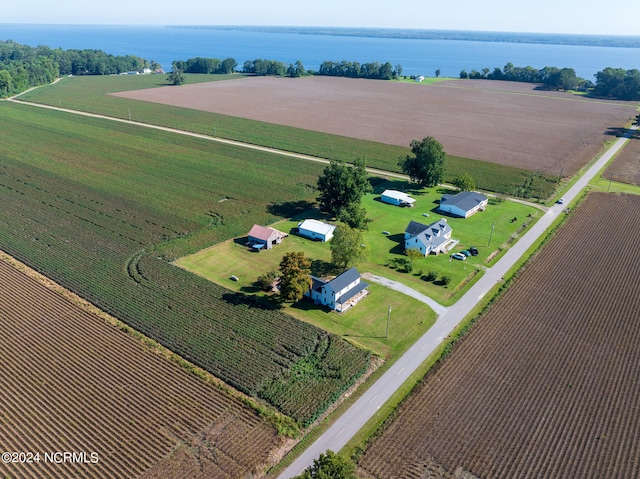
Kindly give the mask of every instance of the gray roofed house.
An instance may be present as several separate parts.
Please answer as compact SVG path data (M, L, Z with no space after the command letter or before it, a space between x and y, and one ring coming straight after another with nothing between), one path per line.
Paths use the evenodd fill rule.
M338 312L346 311L350 307L354 305L361 299L368 294L368 283L361 281L360 274L356 268L351 268L332 280L326 281L311 275L312 283L310 289L304 294L311 298L317 304L323 304Z
M431 253L436 254L446 251L447 244L451 239L452 229L448 224L446 219L444 218L429 225L424 225L417 222L411 221L405 230L405 250L414 249L419 251L425 256Z
M487 208L488 201L487 197L479 193L466 191L467 192L461 192L455 195L446 194L442 196L439 207L441 211L446 212L457 217L467 218L478 211L482 211Z

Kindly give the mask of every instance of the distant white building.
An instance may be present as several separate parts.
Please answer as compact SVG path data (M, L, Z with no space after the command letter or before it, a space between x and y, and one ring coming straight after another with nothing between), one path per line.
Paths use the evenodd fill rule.
M324 305L338 312L343 312L354 305L368 294L368 283L362 281L359 273L356 268L351 268L335 278L331 281L327 281L311 276L312 282L310 289L304 294L311 298L315 303Z
M314 240L325 242L331 240L334 234L335 226L313 219L308 219L298 224L298 235Z
M406 193L395 190L385 190L381 196L381 201L390 204L400 206L413 206L416 200Z
M425 257L429 254L437 254L441 252L446 252L447 244L450 243L452 230L444 217L438 221L430 225L426 225L413 221L411 221L405 230L404 236L405 246L405 250L413 249L421 252Z

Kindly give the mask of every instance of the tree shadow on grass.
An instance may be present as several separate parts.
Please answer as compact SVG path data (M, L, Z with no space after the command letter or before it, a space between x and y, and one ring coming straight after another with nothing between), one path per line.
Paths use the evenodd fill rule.
M618 137L622 137L632 131L626 128L609 127L604 135ZM631 136L632 139L640 139L640 130L634 130Z
M313 211L316 203L305 200L301 200L299 201L292 201L280 203L272 203L267 206L267 212L273 215L285 218L293 218L304 213L306 217L315 217ZM319 212L315 213L319 215Z
M226 293L222 295L222 300L234 306L243 306L251 309L270 310L280 310L284 307L276 300L270 300L251 296L241 292L237 292L233 293Z
M311 264L311 273L313 276L320 277L332 275L336 273L337 269L332 263L322 260L313 260Z

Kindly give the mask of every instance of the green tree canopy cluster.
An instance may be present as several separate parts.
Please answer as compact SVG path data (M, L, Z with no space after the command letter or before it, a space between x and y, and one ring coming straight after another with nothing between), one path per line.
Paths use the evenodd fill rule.
M502 70L496 66L492 72L489 68L483 68L481 71L473 70L468 74L465 69L460 72L460 78L500 80L533 83L541 83L550 89L561 90L574 90L578 88L587 88L593 85L590 81L577 77L574 69L570 68L545 67L539 70L530 66L524 67L516 67L511 63L507 63Z
M256 59L254 60L246 60L243 66L243 72L254 74L260 76L284 76L287 71L287 65L283 62L274 60Z
M0 42L0 97L4 97L19 93L31 87L46 84L61 76L70 75L97 75L116 74L131 71L141 71L145 68L156 68L157 64L132 55L124 56L116 56L108 54L100 50L71 50L53 49L45 46L31 47L9 40Z
M336 228L330 244L331 254L331 263L337 267L345 269L356 266L369 258L369 248L364 242L364 236L362 231L343 223L339 223Z
M446 156L442 146L437 140L432 137L426 137L422 141L412 140L410 146L413 154L400 159L398 163L404 173L408 175L412 181L418 182L421 186L431 187L435 186L442 182L444 177L444 163Z
M357 62L350 62L344 60L340 62L326 61L322 63L318 72L319 75L358 78L376 79L391 80L401 74L402 68L399 64L394 69L390 62L382 64L375 62L361 64Z
M327 450L325 454L320 454L319 458L314 460L314 464L303 471L303 473L293 479L356 479L355 469L355 464L347 459L337 455L332 450Z
M595 96L635 101L640 100L640 71L637 69L625 70L621 68L611 68L609 67L595 74L597 82L593 94Z
M311 282L310 276L311 272L311 260L305 257L303 252L291 252L283 256L280 266L280 293L283 300L295 302L301 299L305 292L309 290Z
M352 166L347 164L340 160L332 160L329 165L323 171L323 175L319 177L317 187L320 193L318 199L321 210L353 228L366 229L369 221L366 217L366 210L360 206L363 195L372 191L368 178L364 161L356 160Z
M223 60L216 58L210 58L196 57L185 60L187 61L180 60L174 61L172 64L173 70L178 70L184 73L215 74L226 74L233 73L238 64L236 60L232 58L227 58Z

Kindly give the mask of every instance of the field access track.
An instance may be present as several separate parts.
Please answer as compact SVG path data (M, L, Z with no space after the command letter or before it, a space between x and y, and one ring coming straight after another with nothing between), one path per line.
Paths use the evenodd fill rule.
M41 453L39 463L8 464L0 461L0 476L16 478L164 478L208 478L233 479L247 476L263 465L279 441L276 431L239 400L192 375L158 354L145 350L139 342L96 316L84 311L6 263L0 260L0 314L2 329L0 392L0 435L2 452L27 451ZM44 463L44 452L68 452L97 453L98 463Z
M514 283L438 368L431 372L402 406L384 432L371 444L358 464L364 478L453 478L466 471L479 478L627 478L640 476L640 407L640 291L637 279L640 263L636 242L640 231L640 196L591 193L544 248L534 257Z
M610 140L618 129L635 117L638 103L589 99L568 93L539 90L534 84L485 80L450 80L427 85L408 83L318 76L294 79L288 78L260 77L163 87L116 93L120 97L200 110L388 144L408 147L412 140L432 136L440 141L449 155L502 164L553 175L572 175L589 162L602 148L605 140Z

